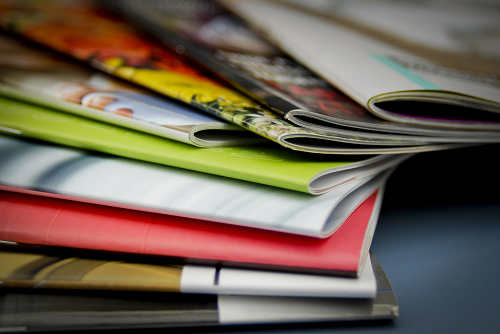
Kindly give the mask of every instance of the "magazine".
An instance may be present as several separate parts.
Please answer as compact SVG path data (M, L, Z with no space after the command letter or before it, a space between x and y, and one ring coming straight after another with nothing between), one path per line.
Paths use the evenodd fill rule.
M398 146L376 145L356 145L346 141L340 136L326 135L320 132L296 126L200 70L185 57L182 49L172 50L160 46L159 42L147 39L130 25L91 6L85 1L74 2L52 0L50 4L27 0L18 2L14 5L6 0L0 11L0 23L3 28L57 51L75 58L94 67L194 106L265 137L291 149L324 154L373 154L422 152L449 148L449 145L415 145L409 146L404 143Z
M61 197L128 208L202 219L318 237L325 237L332 234L358 205L384 184L391 170L348 183L320 196L313 196L309 194L172 167L149 163L59 146L21 140L2 136L0 140L0 186L27 191L37 191L49 196Z
M253 146L239 146L208 148L201 149L163 138L74 115L63 113L5 98L0 97L0 132L4 132L112 154L196 171L224 176L314 194L322 194L346 184L365 178L392 167L409 158L410 154L396 155L382 155L369 157L339 156L325 156L287 150L270 142Z
M404 123L412 127L417 125L447 129L463 130L465 136L469 130L485 131L484 139L491 138L500 128L500 95L499 82L494 68L483 72L472 69L454 68L453 63L439 62L433 59L427 59L401 48L351 29L330 18L321 17L279 2L272 3L259 1L224 1L236 12L263 30L286 51L321 75L369 111L388 121L379 123L356 121L344 122L356 127L373 130L398 131L401 126L397 123Z
M340 277L242 269L228 267L170 263L165 258L154 258L79 251L58 247L52 248L2 247L0 251L0 278L3 288L95 290L142 291L148 291L184 293L255 295L337 298L376 298L376 282L369 256L359 278Z
M0 191L0 210L3 222L0 226L0 239L5 243L56 246L131 254L139 254L166 257L175 262L216 266L216 270L210 270L199 275L209 275L213 278L202 283L192 280L184 283L194 289L209 291L221 287L214 287L215 277L221 278L219 269L228 266L253 269L357 277L361 276L376 227L383 194L383 188L374 192L354 210L334 234L324 239L319 239L219 223L140 211L52 198L45 193L37 192L41 196L5 191ZM287 287L273 285L272 289L278 291ZM192 267L192 271L204 271L201 267ZM257 285L263 289L267 286L265 281ZM225 286L225 291L231 287Z
M215 295L196 295L150 292L98 291L36 290L3 289L0 298L0 330L9 331L13 329L28 331L84 330L139 328L170 328L174 327L263 324L280 323L296 323L391 319L398 317L398 305L391 285L377 259L372 254L372 262L377 281L377 295L375 299L318 298Z
M226 122L216 117L208 115L187 105L172 101L113 78L100 72L88 69L46 52L8 36L0 34L0 95L9 96L51 108L92 118L168 138L201 147L226 146L261 142L265 139L235 125Z
M284 55L276 48L255 34L238 18L213 1L199 2L192 2L190 6L183 6L177 1L140 0L107 1L111 10L117 11L146 29L168 44L185 49L184 53L211 69L214 73L231 82L235 86L297 125L331 135L347 143L369 145L418 145L445 142L490 142L499 140L498 133L487 133L476 131L468 132L439 129L401 126L400 132L406 134L383 132L372 132L356 130L338 122L334 125L323 120L332 118L367 122L386 123L370 114L367 110L334 88L324 80Z
M374 38L410 51L424 58L452 64L454 68L471 69L480 72L489 72L493 75L483 77L494 84L499 74L498 61L500 57L499 50L496 46L499 40L500 20L500 14L495 3L486 1L459 1L447 0L435 2L420 1L406 2L395 2L388 0L358 0L354 2L348 0L316 1L303 2L294 0L281 0L294 5L300 5L301 10L308 10L332 19L355 30L361 31ZM421 24L424 17L426 24Z

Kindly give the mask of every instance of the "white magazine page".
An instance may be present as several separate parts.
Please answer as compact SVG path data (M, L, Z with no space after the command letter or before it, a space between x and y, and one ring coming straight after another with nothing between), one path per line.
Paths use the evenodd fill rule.
M359 167L355 169L350 169L333 173L326 171L315 176L310 182L308 187L310 192L314 194L324 192L328 189L333 189L343 185L356 179L359 179L370 176L396 166L413 156L415 154L402 154L398 155L384 155L384 159L382 159L369 165L363 167Z
M368 259L359 278L337 277L333 276L301 274L267 271L242 269L223 267L219 269L215 267L188 264L184 266L181 278L181 292L186 293L254 295L281 296L340 298L374 298L376 294L376 282L370 258Z
M456 77L423 59L345 28L327 18L318 16L274 3L259 1L226 1L236 12L251 23L262 29L286 51L327 79L363 106L368 107L368 101L376 96L403 91L433 91L459 93L498 103L500 99L500 90L496 87L483 82ZM411 68L415 66L426 68L426 71L416 71Z
M326 223L334 215L336 206L350 193L360 187L362 193L356 206L373 191L372 187L379 187L385 180L380 176L366 188L361 186L373 178L369 177L351 182L326 194L318 196L227 178L176 168L105 155L96 154L69 148L19 140L11 137L0 137L0 185L8 188L13 187L25 192L36 191L48 196L70 199L94 203L201 219L324 238L323 230ZM344 208L345 217L335 217L337 224L342 223L354 208Z
M434 49L465 54L472 54L492 59L500 59L500 50L497 46L500 42L500 12L494 2L445 0L433 1L352 0L310 0L306 2L298 0L284 0L287 2L306 7L319 13L340 16L416 44Z

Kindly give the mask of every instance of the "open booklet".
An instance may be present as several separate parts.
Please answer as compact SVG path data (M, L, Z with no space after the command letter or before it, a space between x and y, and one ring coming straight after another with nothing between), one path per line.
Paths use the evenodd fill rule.
M182 169L100 154L65 147L48 145L37 142L31 142L1 136L0 141L0 185L10 187L41 192L49 195L142 210L202 219L318 237L325 237L333 233L359 204L384 184L391 170L348 183L320 196L313 196L309 194Z
M188 105L179 103L151 93L96 71L81 66L8 36L0 34L0 95L9 96L53 108L157 135L201 147L236 145L261 142L265 139L233 124L228 123L216 117L207 114Z
M369 256L359 278L355 278L267 271L175 263L170 263L164 258L139 257L132 255L76 251L68 248L47 248L5 247L0 249L0 279L4 288L51 289L141 291L189 293L285 296L335 298L376 298L376 282Z
M403 134L384 132L362 131L347 127L339 123L333 124L322 121L324 117L342 120L359 120L367 122L385 123L372 115L364 108L304 67L282 54L278 49L255 34L241 20L214 1L195 2L189 7L180 5L177 1L135 0L107 1L110 10L117 11L155 35L168 45L185 49L184 53L212 70L216 74L231 82L235 86L292 122L302 127L314 129L330 135L345 143L369 145L405 146L449 142L488 142L500 140L498 133L486 133L477 131L463 132L458 131L416 127L403 129Z
M450 148L447 144L397 145L358 145L347 142L342 137L296 126L250 99L225 85L199 70L184 57L182 48L173 50L160 46L161 42L147 39L130 25L109 14L103 15L102 9L93 7L87 1L59 1L41 2L25 0L19 1L14 5L8 1L0 1L0 24L7 30L86 63L94 67L184 102L238 125L287 147L295 150L327 154L368 154L420 152Z
M0 330L10 331L21 328L25 331L47 331L79 329L84 330L139 328L160 328L205 326L319 322L390 319L398 317L398 305L391 284L376 258L372 254L372 262L377 281L377 296L373 299L278 297L223 295L194 295L151 292L39 290L2 289L0 296Z
M369 122L361 120L342 120L343 125L378 131L403 132L413 128L417 133L421 130L418 125L448 129L463 130L463 135L468 135L470 130L484 131L484 139L499 137L491 133L500 130L500 93L498 77L498 63L489 61L490 67L477 70L477 63L482 62L481 58L457 65L452 57L438 59L427 53L427 57L401 46L390 45L387 38L383 41L359 29L353 30L353 25L348 26L323 15L318 16L279 2L249 1L224 1L235 11L250 22L263 30L284 50L331 82L349 96L376 115L389 121ZM429 18L425 15L419 17L420 12L412 11L410 14L426 23ZM322 117L325 122L339 123L338 119ZM431 18L441 20L441 16L436 15Z
M85 148L131 158L253 182L314 194L321 194L395 166L408 158L409 154L397 155L382 155L370 157L338 156L326 156L287 150L271 142L254 146L239 146L211 148L202 149L167 139L74 115L59 112L14 100L0 97L0 131L77 147Z
M320 239L192 219L59 199L48 197L46 193L36 193L42 196L0 191L0 209L2 220L0 227L0 239L7 243L17 243L66 247L133 254L156 255L169 258L173 261L192 264L235 267L356 277L363 275L365 263L377 223L383 195L383 189L375 192L355 209L333 235L324 239ZM221 289L227 292L235 282L226 281L223 289L220 284L221 272L216 268L190 267L184 287L206 292ZM269 280L264 280L248 290L260 291L268 289L284 292L288 289L281 279L279 288ZM196 272L207 279L202 282L196 281L191 274ZM237 275L238 271L228 275Z

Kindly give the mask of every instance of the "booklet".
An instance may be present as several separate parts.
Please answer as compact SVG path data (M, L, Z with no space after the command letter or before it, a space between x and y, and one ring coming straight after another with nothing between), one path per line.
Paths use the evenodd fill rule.
M396 146L378 145L357 145L346 142L342 138L295 126L269 110L262 107L249 98L226 86L211 76L199 70L183 56L184 50L181 48L174 51L160 45L158 41L148 40L130 25L91 6L86 2L73 2L53 0L49 2L27 1L18 2L14 5L5 2L0 11L0 25L7 30L86 63L94 67L184 102L252 131L291 149L324 154L370 154L419 152L450 148L450 145L400 145Z
M8 36L0 34L0 95L19 99L51 108L92 118L179 141L201 147L226 146L261 142L265 139L241 128L188 106L148 92L99 72L85 68L62 58L46 52Z
M289 190L171 167L62 147L4 137L0 137L0 185L5 188L16 188L20 191L33 191L49 196L54 196L88 202L161 213L240 225L324 238L334 232L357 206L377 189L383 186L391 171L386 171L379 174L351 182L320 196L316 196Z
M492 132L500 130L500 92L497 73L499 68L498 63L484 71L479 71L472 67L458 66L449 57L445 59L429 59L408 49L391 45L388 40L382 41L331 19L311 14L306 11L274 2L252 1L224 1L240 15L263 30L287 52L325 78L371 112L388 121L384 122L345 121L345 125L374 130L398 131L417 125L460 130L466 135L468 130L486 131L484 139L489 138ZM427 23L428 16L418 16ZM410 125L404 128L399 123ZM476 63L482 59L476 59Z
M395 146L406 145L418 145L445 142L485 142L499 140L498 133L488 133L486 140L483 131L465 132L447 130L444 137L442 129L422 128L417 130L413 128L404 129L404 134L413 132L419 135L406 135L383 132L368 132L322 122L322 117L345 119L377 120L368 111L307 69L280 53L280 51L251 31L241 20L214 1L196 2L191 6L187 7L180 6L176 1L165 0L160 3L156 0L120 0L107 2L109 10L117 11L155 35L169 45L184 48L186 54L212 70L216 74L231 82L233 85L301 127L311 128L342 139L345 143Z
M50 248L2 247L0 251L0 278L3 288L96 290L140 291L215 294L259 295L335 298L374 298L376 294L376 282L369 256L359 278L341 277L240 269L223 266L209 266L175 263L171 263L163 257L154 258L101 253L97 252L84 252L58 247Z
M469 68L479 72L492 73L482 79L493 84L498 84L500 54L496 45L499 41L500 16L495 3L466 1L456 2L451 7L449 2L394 2L390 0L359 0L354 2L349 0L313 1L280 0L289 4L300 5L300 9L310 11L336 21L350 28L361 32L376 39L409 51L424 58L447 63L457 69ZM424 18L426 24L421 24Z
M11 242L138 254L168 256L186 263L249 268L286 271L305 272L316 274L340 275L356 277L361 275L376 226L383 195L381 189L370 196L352 213L333 235L324 239L313 238L198 220L124 209L39 196L0 191L0 210L3 222L0 226L0 240ZM212 278L203 283L191 281L183 283L205 292L212 289L217 276L221 280L220 272L213 268L204 273L198 273ZM203 268L192 267L188 270L200 272ZM279 289L270 282L266 289ZM283 280L280 289L287 289ZM266 286L267 282L259 282L260 287Z
M321 194L335 189L342 185L360 180L392 167L409 158L409 154L399 155L380 155L367 158L350 156L325 156L287 150L270 142L254 146L238 146L201 149L163 138L74 115L63 113L5 98L0 97L0 132L4 132L112 154L171 166L294 190L314 194Z
M14 329L28 331L85 330L91 330L137 328L161 328L230 325L293 323L394 319L399 315L398 305L391 285L377 259L372 254L372 262L377 281L377 296L373 299L278 297L226 295L195 295L171 293L147 292L52 290L1 289L0 298L0 330L10 331Z

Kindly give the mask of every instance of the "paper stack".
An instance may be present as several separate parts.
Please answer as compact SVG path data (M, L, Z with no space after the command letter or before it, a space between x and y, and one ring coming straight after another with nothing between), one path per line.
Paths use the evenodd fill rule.
M318 16L314 7L298 11L296 2L224 1L227 8L216 2L148 1L107 1L104 7L88 1L4 1L0 1L0 25L7 34L0 37L0 161L0 281L0 329L8 331L16 327L31 331L174 327L392 319L398 316L398 307L391 285L369 247L376 228L386 180L396 166L417 153L500 141L498 87L486 77L447 75L437 70L429 74L430 65L399 49L386 47L373 37L362 37L339 24L332 13ZM234 12L266 33L273 41L264 40Z

